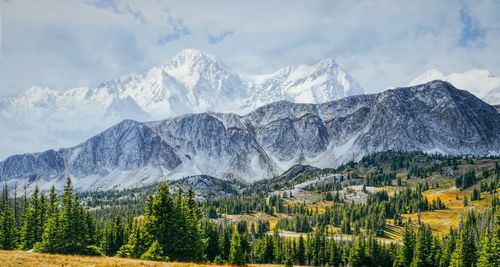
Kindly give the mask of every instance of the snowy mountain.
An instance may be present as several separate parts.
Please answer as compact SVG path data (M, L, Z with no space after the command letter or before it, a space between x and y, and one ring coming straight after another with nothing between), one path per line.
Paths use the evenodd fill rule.
M232 113L219 113L211 112L184 115L159 121L142 123L130 120L126 120L74 147L37 153L11 156L0 164L0 176L7 178L9 183L27 184L32 186L36 183L45 188L55 183L60 188L66 176L74 177L75 188L82 190L121 188L141 186L167 179L171 180L194 175L207 175L224 179L258 180L280 174L296 164L310 165L316 167L333 167L350 160L359 160L362 156L376 151L397 150L436 152L448 154L472 154L477 155L500 154L500 114L492 107L466 91L456 89L448 82L434 81L426 84L411 87L388 90L378 94L353 96L320 104L298 104L282 101L263 106L243 116Z
M421 84L435 80L439 80L448 81L458 88L466 89L475 95L491 105L500 104L500 78L492 75L488 70L480 69L475 69L461 73L454 73L446 75L435 69L431 69L410 82L409 86Z
M303 65L292 67L286 67L270 75L264 75L253 77L251 88L252 93L247 101L247 106L255 108L265 104L283 100L298 103L322 103L341 98L354 95L362 95L364 92L360 85L344 70L332 59L326 59L313 66Z
M363 88L330 58L312 66L301 65L296 67L288 67L269 75L238 75L216 57L191 49L184 49L163 66L155 67L143 72L131 74L117 79L104 82L96 88L76 88L61 92L47 88L33 87L20 96L0 99L0 130L4 133L0 137L0 142L3 146L0 152L0 159L14 153L68 146L82 141L86 138L124 119L131 119L140 121L155 120L184 114L210 111L223 112L248 112L261 105L282 100L309 103L321 103L356 94L363 94Z

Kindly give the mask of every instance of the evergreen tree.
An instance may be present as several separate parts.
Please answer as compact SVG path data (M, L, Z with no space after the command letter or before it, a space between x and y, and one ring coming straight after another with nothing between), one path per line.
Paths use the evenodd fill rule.
M40 241L35 248L36 251L53 253L74 254L81 254L100 255L103 253L90 242L94 240L89 226L92 219L82 206L77 195L73 195L72 189L71 179L68 177L64 190L62 200L61 210L57 210L56 197L54 191L51 194L48 205L45 209L45 213L50 215L45 226ZM32 203L27 211L36 209L32 208L37 205Z
M168 256L164 256L164 254L162 248L158 242L158 241L155 240L146 252L142 254L140 258L144 260L163 261L167 261L169 260Z
M452 229L450 229L450 231L448 235L444 238L443 243L442 250L439 262L439 266L442 267L447 267L450 265L451 257L452 253L454 252L456 243L457 235L456 231Z
M297 261L299 265L305 265L305 247L304 240L302 236L303 235L300 235L299 240L297 251Z
M121 257L134 258L139 258L150 248L152 244L151 237L146 230L143 218L136 218L133 222L131 233L130 233L127 244L123 245L118 252L117 255ZM159 249L160 248L154 248L154 252L157 253L160 251L163 252L161 256L165 256L163 248ZM156 239L158 246L161 246L157 240Z
M241 238L239 232L235 230L233 233L231 240L230 250L229 257L229 261L230 263L238 266L242 266L246 264L247 262L247 257L244 252L241 246Z
M478 252L477 267L490 266L500 266L500 209L495 207L495 214L493 220L493 224L494 226L492 230L488 226L482 234Z
M109 256L114 256L123 244L124 242L124 232L123 225L119 217L115 217L111 222L105 225L101 247L104 253Z
M456 243L456 247L454 251L451 256L450 265L452 267L459 267L466 266L464 267L472 266L476 259L475 243L472 234L470 227L468 222L466 221L465 225L460 233Z
M205 241L202 236L196 203L194 200L194 192L184 200L181 188L178 192L175 201L173 200L167 183L163 183L159 187L154 198L150 198L145 208L145 227L148 235L154 238L162 248L163 256L168 256L170 260L183 261L202 261L204 257Z
M410 266L414 267L429 266L433 264L431 255L432 249L432 233L429 226L425 224L420 224L419 228L417 232L416 242L415 249L412 261Z
M221 254L220 251L219 237L218 235L217 226L213 223L208 221L205 225L205 236L207 240L207 245L205 249L205 253L209 261L213 262L217 256Z
M413 256L415 248L415 236L409 225L410 224L407 224L404 231L403 236L402 244L399 248L394 265L395 266L410 266L411 263L413 259Z
M498 253L499 252L494 250L495 246L494 246L491 234L489 228L485 228L487 229L482 233L478 254L478 259L477 266L479 267L483 267L492 266L492 265L495 261L495 257L497 257Z
M349 262L349 266L366 266L365 252L365 248L364 239L360 237L355 240L350 250L348 261Z
M41 219L42 217L41 213L42 209L40 203L38 186L36 186L32 196L30 202L25 211L23 217L23 221L21 231L21 248L27 250L33 248L35 243L41 241L42 237L42 233L43 227Z
M7 200L4 204L3 210L0 216L0 249L7 250L11 250L16 247L17 231L16 227L15 222L14 214Z

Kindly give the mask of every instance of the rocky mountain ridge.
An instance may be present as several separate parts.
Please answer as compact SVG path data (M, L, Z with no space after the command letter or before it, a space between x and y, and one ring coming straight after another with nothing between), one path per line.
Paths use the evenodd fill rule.
M258 180L278 175L296 164L309 165L322 168L333 167L351 160L359 160L362 156L376 151L395 150L436 152L444 154L460 154L487 155L500 153L500 114L492 107L466 91L456 89L448 82L434 81L426 84L411 87L388 90L378 94L353 96L321 104L298 104L282 101L263 106L245 115L209 112L184 115L159 121L142 123L130 120L126 120L74 147L37 153L11 156L0 164L0 175L12 183L48 186L52 184L62 185L66 176L74 177L77 190L98 190L133 187L150 184L166 179L175 179L195 175L208 175L225 179Z

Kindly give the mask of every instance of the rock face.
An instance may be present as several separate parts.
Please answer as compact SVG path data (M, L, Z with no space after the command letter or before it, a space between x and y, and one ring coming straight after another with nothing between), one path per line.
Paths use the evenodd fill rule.
M330 58L315 65L309 66L303 65L284 68L273 74L260 76L239 75L214 56L191 49L184 49L164 65L152 68L143 72L130 74L117 79L107 81L94 88L76 88L61 92L47 88L33 87L20 96L0 99L0 143L4 145L0 153L0 160L12 154L55 147L64 147L72 145L125 119L131 119L141 121L157 120L185 114L211 111L222 112L248 112L262 105L281 100L304 103L321 103L352 95L363 94L363 90L352 77Z
M106 189L139 186L165 179L175 179L193 175L208 175L225 179L257 180L278 175L296 164L310 165L316 167L333 167L350 160L357 160L368 153L387 150L398 150L436 152L447 154L464 154L483 155L500 153L500 115L495 109L466 91L456 89L448 82L434 81L426 84L405 88L392 89L378 94L354 96L321 104L296 104L282 101L263 106L243 116L230 113L202 113L185 115L160 121L144 123L126 120L75 147L40 153L12 156L0 164L0 175L12 182L47 185L53 184L62 185L66 176L75 178L75 187L80 190Z

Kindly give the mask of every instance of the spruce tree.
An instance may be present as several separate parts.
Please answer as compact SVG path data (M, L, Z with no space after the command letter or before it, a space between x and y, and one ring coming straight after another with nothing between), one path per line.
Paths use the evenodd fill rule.
M474 239L471 232L470 225L468 221L466 221L465 225L460 233L459 237L457 240L455 249L451 256L450 265L452 267L471 266L475 262L476 256L476 251Z
M21 231L21 249L27 250L33 248L35 243L41 241L42 237L42 233L43 227L41 219L42 218L41 214L42 210L40 205L39 192L38 185L35 188L29 204L25 210L25 212L23 215L23 221Z
M450 231L443 241L443 244L440 258L438 266L442 267L446 267L450 266L451 256L455 249L457 236L457 232L455 230L451 229L450 230Z
M493 245L491 233L488 227L487 227L485 231L482 233L479 248L478 255L478 259L477 266L479 267L483 267L492 266L492 265L495 261L496 254L498 254L498 251L494 251L495 246Z
M162 248L156 239L151 245L146 252L142 254L140 258L144 260L163 261L169 261L169 260L168 256L164 256L164 254Z
M432 243L432 233L429 226L425 224L421 224L417 232L416 242L415 249L412 262L410 266L414 267L429 266L434 263L431 261Z
M349 266L366 266L365 256L365 252L364 241L362 237L358 237L354 242L350 250L349 254L348 263L349 261Z
M71 179L68 177L64 190L62 200L61 210L55 209L56 204L54 191L52 192L47 209L47 213L51 213L44 228L42 238L42 242L37 245L36 250L42 252L70 254L85 254L98 255L103 254L94 247L91 247L93 239L89 226L94 225L88 221L93 219L90 216L81 205L77 195L73 195L72 189Z
M139 258L151 247L152 241L152 237L148 233L145 226L143 218L136 218L133 223L131 232L129 236L127 244L123 245L118 252L117 255L121 257L134 258ZM159 248L156 248L155 253L159 251ZM159 242L157 240L158 246L160 246ZM160 251L164 253L163 248ZM164 254L161 256L165 256Z
M196 203L194 200L194 193L192 193L185 199L180 188L178 192L175 201L173 200L167 183L163 183L159 187L154 197L148 199L145 209L145 227L148 235L157 240L162 249L161 251L172 260L181 261L200 261L204 260L205 241L203 240Z
M241 247L241 238L239 233L236 229L233 233L231 240L230 250L229 257L229 261L230 263L238 266L242 266L246 264L247 263L246 259L246 255L244 255L244 253Z
M14 214L7 200L4 204L3 210L0 216L0 249L6 250L10 250L15 249L17 242L16 243L17 237L17 230L16 228Z
M297 251L297 261L299 265L305 265L305 247L304 240L302 235L300 235L299 240Z
M410 224L407 224L404 230L402 244L399 248L394 265L395 266L410 266L411 263L413 259L413 256L415 248L415 236L409 225Z

